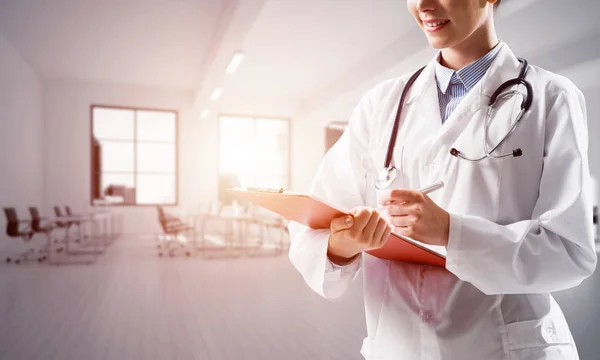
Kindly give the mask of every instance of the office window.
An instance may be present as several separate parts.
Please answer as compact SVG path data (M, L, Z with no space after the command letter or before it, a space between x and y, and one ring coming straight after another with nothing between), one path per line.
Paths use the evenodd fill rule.
M233 175L237 180L239 186L250 186L276 188L290 188L289 159L290 146L289 139L289 119L277 119L229 116L220 116L220 150L219 154L221 179Z
M171 111L121 108L100 106L92 106L92 168L92 200L107 199L123 205L173 205L177 203L177 112Z

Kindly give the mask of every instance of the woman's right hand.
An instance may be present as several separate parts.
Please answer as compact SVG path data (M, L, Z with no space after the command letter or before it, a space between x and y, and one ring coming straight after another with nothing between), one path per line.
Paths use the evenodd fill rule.
M339 265L344 265L353 261L362 252L380 248L384 246L391 233L391 227L386 220L377 210L364 207L357 207L350 211L351 215L345 215L334 219L330 225L330 232L327 255L331 261Z

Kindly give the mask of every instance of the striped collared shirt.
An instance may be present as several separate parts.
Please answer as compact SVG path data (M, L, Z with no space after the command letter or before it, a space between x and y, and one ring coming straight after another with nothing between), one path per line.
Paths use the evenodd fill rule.
M479 59L457 71L442 66L439 62L439 55L436 63L435 72L436 80L438 87L438 98L442 123L444 123L455 109L464 97L483 77L503 45L501 41L500 43Z

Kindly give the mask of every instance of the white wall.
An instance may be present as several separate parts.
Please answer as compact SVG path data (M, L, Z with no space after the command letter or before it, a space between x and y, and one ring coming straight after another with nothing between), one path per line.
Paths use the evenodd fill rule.
M4 37L0 34L0 184L0 205L4 207L11 206L16 207L20 216L29 218L28 206L40 206L42 199L42 186L44 178L42 162L42 139L41 135L42 121L42 90L41 81L33 70L20 56L15 49ZM15 242L7 242L5 234L5 217L2 213L0 236L0 249L7 245Z
M201 201L204 174L201 170L203 159L211 156L203 146L204 134L195 114L190 108L192 101L192 94L187 92L177 92L138 87L92 84L63 81L49 81L44 88L44 136L45 140L44 155L44 167L45 171L44 194L45 211L49 212L52 206L57 205L61 206L70 205L75 212L89 210L90 188L90 107L93 104L179 110L179 200L181 206L189 206ZM124 232L135 234L151 233L159 231L155 207L141 207L127 206L117 207L113 210L124 214Z
M312 183L317 170L325 153L325 122L332 120L348 120L358 102L359 96L353 94L344 101L335 101L315 111L312 111L293 118L292 125L292 143L291 147L292 155L292 165L291 174L293 182L292 189L298 192L308 192Z
M590 164L590 173L600 181L600 104L600 82L596 88L588 88L583 90L586 100L588 115L589 148L588 152Z
M570 79L583 91L586 100L588 120L589 147L588 151L591 174L600 182L600 142L597 140L600 139L600 59L594 59L558 72Z

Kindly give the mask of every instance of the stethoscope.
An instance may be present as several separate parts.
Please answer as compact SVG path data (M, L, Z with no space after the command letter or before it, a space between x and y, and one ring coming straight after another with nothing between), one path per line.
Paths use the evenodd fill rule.
M507 157L518 157L524 155L520 148L515 149L510 153L499 155L492 155L497 149L509 136L514 130L526 111L530 108L533 98L533 91L530 83L524 79L528 70L528 63L525 59L519 58L518 59L522 66L518 77L507 81L500 85L490 98L484 126L484 147L485 155L478 158L471 158L463 154L455 148L450 149L450 155L471 162L477 162L487 158L495 159L499 159ZM511 125L510 129L500 141L490 151L488 148L488 131L495 104L497 99L507 97L521 93L517 90L501 93L506 89L512 86L521 84L526 87L526 92L521 104L521 110ZM426 67L422 67L409 78L401 96L389 143L384 167L379 174L374 186L380 190L386 189L394 182L398 175L398 170L392 163L393 154L397 136L402 110L406 95L417 78Z

